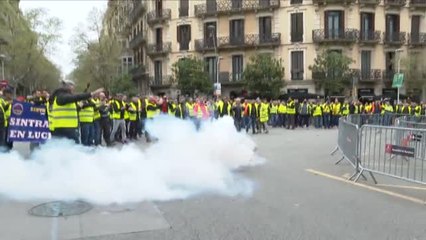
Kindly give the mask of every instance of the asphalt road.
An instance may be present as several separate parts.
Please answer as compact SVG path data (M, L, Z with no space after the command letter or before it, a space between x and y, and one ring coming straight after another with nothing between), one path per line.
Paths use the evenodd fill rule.
M318 239L331 240L359 239L416 240L426 239L426 210L424 205L391 195L313 174L306 169L312 169L340 177L353 173L351 166L344 162L337 166L333 163L340 158L337 153L334 157L328 155L336 144L337 130L292 130L272 129L268 135L253 136L258 145L258 152L268 160L263 166L243 170L243 174L256 182L256 190L251 198L239 197L226 197L211 195L204 195L184 200L154 203L161 212L164 218L171 227L166 229L97 237L85 239L96 240L166 239L175 240L220 240L224 239L249 240L307 239L312 240ZM422 200L426 200L426 189L415 190L374 186L380 189L384 189ZM408 186L407 183L379 177L379 182ZM362 184L374 185L370 180Z

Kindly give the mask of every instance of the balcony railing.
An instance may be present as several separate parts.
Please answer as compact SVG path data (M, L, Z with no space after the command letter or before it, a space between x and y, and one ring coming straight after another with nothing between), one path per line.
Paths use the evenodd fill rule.
M322 29L315 29L317 30L313 30L312 34L313 40L316 43L353 43L357 40L359 35L359 31L356 29L339 29L331 31Z
M240 2L238 2L242 4L236 4L232 2L234 0L218 0L216 5L199 4L195 6L195 15L198 17L206 17L208 16L219 15L237 13L254 11L275 9L280 7L280 0L243 0Z
M355 0L313 0L313 3L317 5L336 4L353 4L357 1Z
M170 76L154 76L149 78L150 87L155 88L168 87L172 85L172 77Z
M407 1L408 0L384 0L384 5L387 7L404 7L406 5Z
M204 39L200 39L195 41L195 51L202 51L215 50L215 43L217 43L217 48L222 50L232 48L247 48L270 47L275 47L280 45L281 41L281 33L273 33L270 35L248 34L241 37L218 37L215 42L213 38Z
M151 56L164 55L170 53L171 49L171 42L167 42L165 43L149 44L147 50L147 54Z
M404 32L384 32L384 43L390 45L403 45L406 41L406 33Z
M144 65L136 65L135 67L130 70L130 74L134 77L132 78L137 78L142 76L146 74L146 70Z
M380 42L381 38L381 31L374 31L371 30L367 31L360 31L359 38L360 43L369 44L376 44Z
M410 5L411 7L420 8L426 8L426 0L410 0Z
M394 80L393 79L395 72L394 70L383 70L382 72L383 78L383 82L388 83L390 83Z
M358 3L361 5L377 5L379 4L381 0L358 0Z
M354 69L353 72L360 82L369 83L373 83L381 80L382 78L382 70L378 69L362 70L364 69Z
M183 8L179 8L179 17L188 17L189 15L189 7L185 7Z
M242 73L235 73L229 72L225 71L227 72L219 72L219 82L223 84L242 84Z
M414 47L419 47L426 46L426 33L410 33L408 36L408 44Z
M171 9L162 9L160 10L155 10L148 13L147 18L147 22L150 26L151 25L164 22L167 21L171 19Z
M136 48L142 44L144 41L145 43L145 38L142 31L141 31L136 35L135 35L133 39L129 42L129 47L132 49Z
M140 0L139 1L135 1L133 8L130 13L130 20L132 23L136 22L136 21L142 14L146 8L145 2L143 2Z

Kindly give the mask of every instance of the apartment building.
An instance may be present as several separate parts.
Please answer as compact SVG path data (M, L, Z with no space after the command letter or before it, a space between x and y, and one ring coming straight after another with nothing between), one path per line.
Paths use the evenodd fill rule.
M178 93L173 87L171 80L173 63L186 56L194 56L204 59L211 82L221 82L223 95L240 95L244 90L241 80L242 73L251 56L258 53L268 53L283 60L285 68L285 86L282 93L299 91L313 93L325 93L314 82L315 75L309 69L318 53L326 49L337 51L350 57L355 61L350 65L354 72L353 93L359 96L388 94L397 90L391 88L391 79L397 68L397 60L409 54L419 54L426 57L426 0L147 0L142 2L134 0L135 4L143 5L146 11L138 11L137 20L132 26L133 30L140 28L145 37L135 52L135 58L141 57L136 62L144 66L148 75L145 87L152 93L174 95ZM130 39L134 41L137 35L132 33Z

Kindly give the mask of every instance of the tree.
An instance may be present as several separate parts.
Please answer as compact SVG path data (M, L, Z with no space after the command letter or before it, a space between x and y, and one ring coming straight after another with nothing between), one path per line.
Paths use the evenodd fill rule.
M134 87L134 83L131 75L126 74L124 75L118 76L113 80L112 89L114 89L114 92L112 93L122 93L130 96L134 96L138 94L138 89Z
M192 95L196 93L197 90L200 93L207 94L211 92L213 88L213 83L209 79L207 72L204 71L205 67L205 64L202 60L194 58L183 58L173 64L172 68L173 74L173 82L177 83L178 90L179 88L183 94L187 94Z
M284 85L283 76L284 78L284 68L282 64L282 60L273 58L270 54L256 54L250 58L250 62L247 64L245 69L243 73L243 80L247 86L248 90L255 92L264 97L276 97L280 94L280 90Z
M89 13L87 26L78 28L71 42L74 48L74 52L77 56L74 60L75 68L70 75L71 78L77 82L77 87L83 89L89 83L95 87L102 87L112 92L117 92L113 87L118 85L113 82L125 77L119 75L119 70L121 63L120 57L122 49L119 40L116 35L111 32L108 28L107 23L103 28L102 24L103 20L108 12L104 14L99 10L95 8Z
M353 60L346 56L341 53L333 51L325 50L317 56L314 60L314 64L308 67L312 72L313 78L316 82L319 87L323 87L325 91L330 94L334 94L341 93L345 88L349 86L352 80L353 76L351 69L349 67Z
M423 91L424 95L426 92L426 61L424 57L423 58L424 54L419 53L417 54L410 54L405 58L401 60L401 63L403 70L406 89L410 91L414 91L418 90Z

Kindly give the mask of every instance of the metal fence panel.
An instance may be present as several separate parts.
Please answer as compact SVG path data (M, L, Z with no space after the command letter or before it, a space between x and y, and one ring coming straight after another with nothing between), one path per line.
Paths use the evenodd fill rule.
M341 151L345 159L349 161L350 162L352 166L356 168L357 165L356 160L357 162L358 148L358 126L348 121L347 121L345 117L343 117L339 119L338 139L338 147Z
M420 129L365 125L359 129L359 153L358 157L360 174L365 170L371 172L422 184L426 184L426 167L425 163L426 139L426 130Z
M372 125L387 126L391 126L395 125L398 121L397 120L403 116L405 115L402 114L384 113L386 114L354 114L350 115L347 117L348 121L360 127L366 124Z
M422 129L426 129L426 116L403 116L397 119L397 125L401 127L408 128Z

